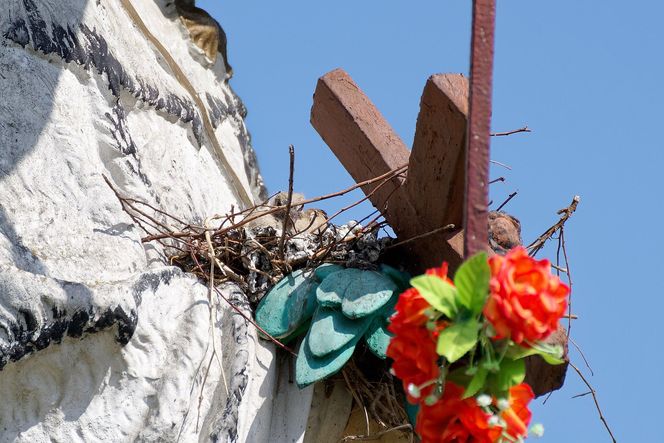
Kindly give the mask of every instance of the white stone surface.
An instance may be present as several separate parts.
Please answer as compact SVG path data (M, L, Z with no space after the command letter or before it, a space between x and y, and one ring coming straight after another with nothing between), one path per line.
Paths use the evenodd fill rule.
M302 441L313 389L298 391L279 370L273 346L258 341L254 329L222 300L214 297L212 323L206 287L178 269L166 265L162 249L140 243L142 235L103 180L104 174L121 193L150 203L189 222L200 223L207 217L239 205L228 182L229 175L216 161L192 101L159 54L127 16L119 1L75 0L4 0L0 17L0 297L0 442L248 441L255 442ZM130 0L152 32L165 45L208 105L218 140L244 187L258 197L262 185L244 123L242 104L226 83L221 56L213 68L207 68L166 0ZM246 312L245 295L229 285L222 291ZM211 359L214 344L218 358Z

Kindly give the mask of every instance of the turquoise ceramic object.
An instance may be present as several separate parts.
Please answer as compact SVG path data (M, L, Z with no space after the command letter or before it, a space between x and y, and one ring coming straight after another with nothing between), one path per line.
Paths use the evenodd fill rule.
M388 265L381 264L379 268L381 273L390 278L397 286L400 292L404 291L411 286L410 281L411 278L409 274L400 271Z
M390 340L393 336L386 328L387 324L385 317L377 314L373 319L365 335L365 340L370 351L378 357L382 359L386 359L386 353Z
M320 281L325 280L330 274L347 269L342 266L335 264L328 263L324 263L316 268L314 271L315 277Z
M366 333L372 322L374 316L369 316L358 319L351 319L347 317L338 309L325 308L319 306L312 320L308 341L312 354L317 357L323 357L330 353L340 349L357 337L361 337Z
M408 276L388 266L381 265L381 272L342 267L334 264L323 264L311 272L296 271L279 282L267 293L256 309L256 322L271 335L282 340L291 340L308 330L300 346L296 364L296 382L301 388L328 377L339 371L351 357L359 340L364 336L368 349L384 360L391 336L386 328L388 319L392 314L400 292L408 286Z
M372 271L362 271L358 278L353 279L344 292L342 302L342 310L343 314L350 318L358 318L373 314L385 306L398 291L396 284L389 278L378 272Z
M321 358L315 356L311 353L307 334L301 344L296 361L296 382L299 388L303 388L311 384L328 377L338 372L351 357L358 341L360 337L356 337L340 349Z
M355 280L361 278L364 271L352 268L349 268L328 274L317 289L316 294L317 300L320 305L327 307L340 307L342 303L344 295L349 285Z
M316 308L316 292L319 282L312 271L298 270L280 280L263 298L256 309L255 315L257 323L269 334L276 338L283 338L288 336L304 323L311 318Z

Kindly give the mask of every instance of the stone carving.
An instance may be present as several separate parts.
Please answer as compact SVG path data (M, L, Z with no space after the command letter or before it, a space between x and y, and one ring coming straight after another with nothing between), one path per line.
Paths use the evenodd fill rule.
M208 59L214 64L218 53L222 55L226 71L228 78L232 77L233 71L228 61L227 50L227 37L225 32L219 23L204 10L195 6L195 0L175 0L175 4L178 14L188 30L192 40L205 54Z
M168 51L176 62L187 69L189 81L200 93L213 130L206 129L200 106L164 63L163 57L134 24L120 3L88 0L6 0L0 13L0 134L3 148L0 152L0 398L0 441L36 442L59 441L298 441L306 427L312 390L277 389L277 384L288 385L279 372L273 346L260 342L244 317L218 298L209 299L206 286L165 262L164 245L142 244L140 231L131 221L104 180L104 176L123 194L140 199L194 224L239 204L229 184L230 171L218 162L209 139L214 137L246 192L256 200L265 194L243 119L247 112L226 81L223 67L205 67L191 58L189 41L172 36L187 33L179 18L164 16L165 0L130 0L133 6L156 39L169 42ZM246 295L230 284L219 290L246 315ZM300 400L302 409L276 408L281 394ZM280 438L270 439L274 429L285 429Z

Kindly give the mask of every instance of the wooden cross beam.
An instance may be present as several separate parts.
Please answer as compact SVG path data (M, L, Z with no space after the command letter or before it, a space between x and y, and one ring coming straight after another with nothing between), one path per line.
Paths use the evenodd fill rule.
M491 253L488 243L488 187L491 102L495 16L495 0L474 0L470 87L466 78L457 74L441 74L430 77L423 92L413 146L411 152L349 75L339 68L320 78L316 88L311 115L311 123L354 179L359 183L408 165L407 176L397 175L382 187L367 186L363 190L376 208L380 210L401 241L410 240L405 246L411 273L418 273L427 267L438 266L443 260L448 262L453 273L463 258L485 249ZM538 396L562 387L567 365L547 366L537 355L527 358L527 379ZM560 330L549 341L562 344L567 355L566 331ZM454 229L444 229L453 224Z
M406 146L373 104L346 72L338 68L320 78L316 88L310 122L354 179L359 182L384 174L408 164L407 179L399 175L377 190L373 184L363 189L375 207L381 211L400 241L409 240L403 247L417 270L439 265L445 259L454 270L463 259L463 232L461 228L463 220L465 173L465 147L468 106L468 80L460 74L438 74L429 78L423 92L412 152Z

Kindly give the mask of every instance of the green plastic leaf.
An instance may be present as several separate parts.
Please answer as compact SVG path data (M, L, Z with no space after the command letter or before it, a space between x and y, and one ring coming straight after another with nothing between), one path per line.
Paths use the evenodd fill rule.
M506 356L515 359L521 359L533 355L540 355L548 364L555 365L563 364L565 362L563 359L563 349L561 345L554 345L540 342L532 345L533 347L529 348L525 348L515 344L508 349Z
M326 277L335 272L341 271L345 269L345 268L339 265L335 264L328 263L324 263L316 268L314 272L315 277L320 281L323 281Z
M350 318L358 318L367 316L375 313L386 306L391 301L394 294L398 292L397 287L391 279L381 273L373 271L360 271L359 276L351 280L343 295L342 304L341 306L343 314ZM324 280L323 284L330 278L337 274L333 274Z
M467 398L475 395L484 387L489 371L483 367L479 366L476 371L474 375L463 394L463 398Z
M459 386L467 386L472 379L471 375L467 373L469 368L463 367L459 367L452 370L448 373L446 377L446 381L452 382Z
M410 276L406 273L398 270L390 266L383 264L381 264L379 268L380 272L388 277L397 285L398 289L402 292L410 287Z
M312 317L317 305L316 294L318 283L311 273L303 270L298 270L286 276L270 289L256 308L255 315L257 324L269 334L276 338L281 338L289 336Z
M523 382L526 373L525 362L523 359L514 360L508 359L504 359L501 363L499 373L492 375L491 384L495 391L500 392L504 392L508 390L512 387Z
M308 337L309 348L314 356L321 357L340 349L353 340L363 336L369 328L373 319L373 315L357 319L351 319L347 317L337 308L327 308L319 306L312 319Z
M338 372L352 356L359 337L350 341L344 347L325 356L320 358L312 354L309 346L307 334L301 344L296 361L296 368L295 373L296 382L299 388L303 388L316 382L324 379Z
M422 296L430 305L450 319L454 319L458 311L457 306L457 289L447 282L436 276L422 275L411 279L411 285L417 289Z
M465 307L475 316L481 313L483 309L488 296L490 275L490 270L485 251L475 255L463 263L457 271L454 278L454 282L458 292L458 301Z
M410 403L406 400L404 400L404 408L407 414L410 423L413 427L414 428L416 424L416 418L419 412L419 404L415 405L414 405Z
M541 351L538 355L544 359L548 364L553 365L559 365L565 363L564 359L560 358L548 353L543 353ZM562 350L561 353L562 355Z
M317 302L322 306L329 307L334 307L341 306L343 300L343 296L349 286L353 280L361 278L363 271L358 269L350 268L336 271L326 275L322 282L318 287L316 291Z
M457 323L443 330L439 336L437 346L437 353L443 356L451 363L455 362L472 349L476 344L478 340L479 325L478 321L474 319L469 320L461 323Z
M388 332L385 326L385 320L381 314L375 316L365 335L365 340L370 351L379 358L386 359L386 352L390 341L393 336L390 332Z

